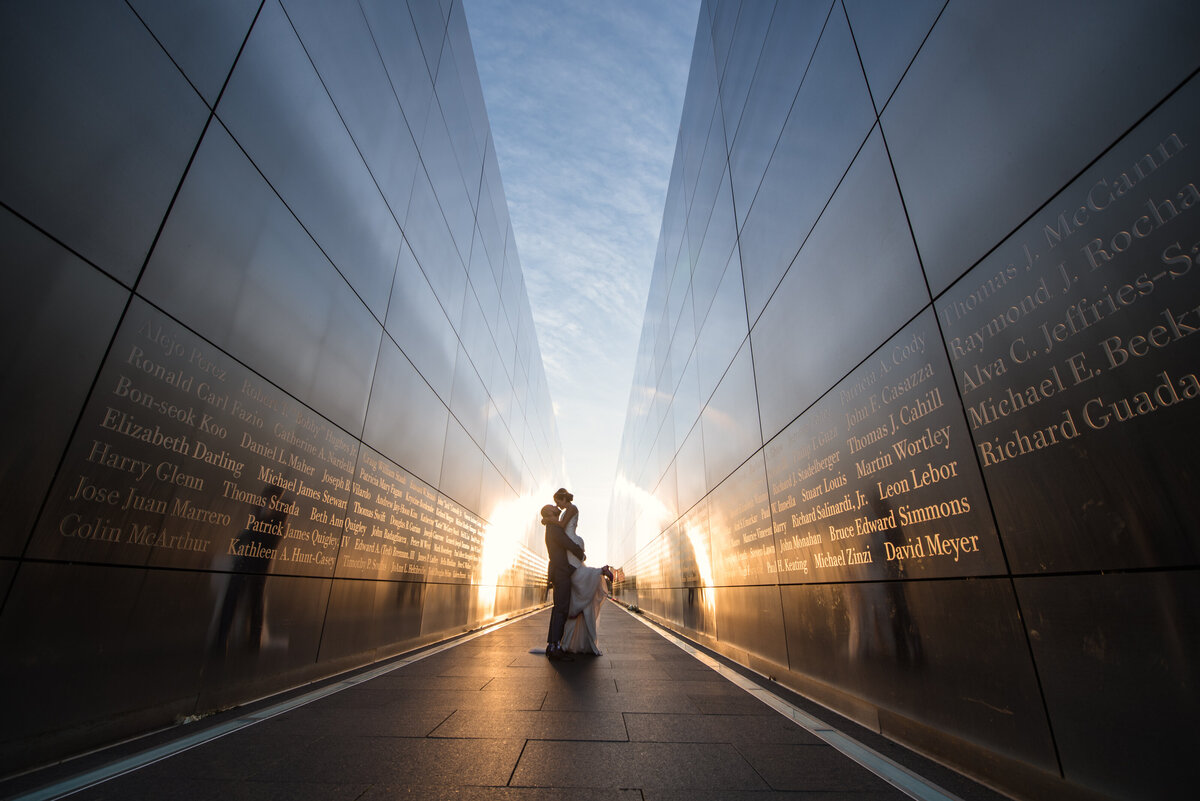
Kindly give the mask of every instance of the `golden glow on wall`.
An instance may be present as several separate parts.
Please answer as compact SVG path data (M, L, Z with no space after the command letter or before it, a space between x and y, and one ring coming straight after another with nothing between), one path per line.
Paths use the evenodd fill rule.
M493 617L497 593L502 585L524 585L528 579L545 576L548 563L541 547L537 529L538 511L541 505L538 499L548 497L550 490L541 490L535 495L524 495L510 501L500 501L489 516L489 521L484 528L477 592L480 616L486 618Z

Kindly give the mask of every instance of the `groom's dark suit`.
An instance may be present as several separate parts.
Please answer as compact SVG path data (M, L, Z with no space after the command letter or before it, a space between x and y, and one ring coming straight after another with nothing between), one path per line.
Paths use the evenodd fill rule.
M547 642L554 645L558 644L562 638L570 606L571 590L571 575L575 568L569 564L567 555L568 551L576 554L583 561L586 554L576 543L567 536L563 526L557 523L545 523L545 539L549 560L549 576L553 584L553 608L550 623Z

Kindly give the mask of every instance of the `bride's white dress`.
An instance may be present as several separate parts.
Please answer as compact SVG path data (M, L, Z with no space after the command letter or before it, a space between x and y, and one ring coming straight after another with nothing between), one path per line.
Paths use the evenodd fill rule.
M585 565L572 553L568 553L568 560L575 569L571 576L571 606L560 645L567 652L601 654L598 635L598 618L603 604L608 596L601 569ZM579 514L577 513L565 526L566 534L582 549L585 543L576 532Z

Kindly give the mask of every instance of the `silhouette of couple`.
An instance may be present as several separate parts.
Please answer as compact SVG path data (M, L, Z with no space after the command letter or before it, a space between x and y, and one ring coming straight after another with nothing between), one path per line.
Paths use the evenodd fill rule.
M598 568L585 566L584 540L577 534L579 510L572 502L573 494L561 487L554 495L554 503L541 508L541 521L545 528L545 539L550 563L548 579L553 588L553 607L549 628L546 655L555 661L573 661L572 653L600 654L597 625L600 608L608 596L605 580L612 581L612 573L609 567Z

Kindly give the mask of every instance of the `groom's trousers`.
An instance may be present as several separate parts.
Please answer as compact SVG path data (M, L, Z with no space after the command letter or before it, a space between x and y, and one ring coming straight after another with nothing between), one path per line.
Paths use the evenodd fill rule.
M548 634L547 643L556 644L560 642L562 638L570 607L571 593L571 574L574 569L567 565L553 569L551 574L553 582L553 605Z

